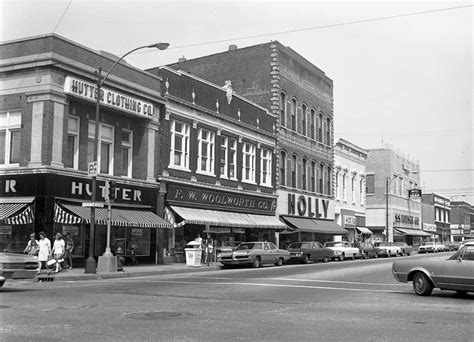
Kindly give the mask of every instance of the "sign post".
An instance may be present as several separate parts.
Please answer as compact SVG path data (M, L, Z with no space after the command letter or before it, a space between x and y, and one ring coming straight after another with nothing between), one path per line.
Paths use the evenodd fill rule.
M111 181L106 181L105 188L105 196L107 204L107 216L108 214L107 223L107 235L106 248L104 254L98 258L98 273L108 273L117 272L117 258L112 254L110 246L111 220L111 202L115 197L115 182Z

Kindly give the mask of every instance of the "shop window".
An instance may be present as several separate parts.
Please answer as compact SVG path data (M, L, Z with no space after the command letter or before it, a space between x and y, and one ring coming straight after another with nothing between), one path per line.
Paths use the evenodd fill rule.
M246 182L256 183L255 182L255 146L251 144L247 143L244 143L243 146L243 152L242 150L243 155L242 176L242 180Z
M133 131L123 129L122 132L122 160L121 175L127 177L132 177L132 167L133 135Z
M17 112L12 113L8 112L4 113L0 113L0 165L6 165L4 166L14 165L18 165L20 161L21 120L21 113Z
M302 160L302 165L301 180L302 184L301 186L303 190L306 190L307 188L307 160L305 159Z
M73 168L78 170L79 152L79 140L80 120L78 117L70 116L68 118L68 128L66 142L67 145L65 150L64 156L65 154L64 163L65 167Z
M313 162L311 162L311 190L312 192L316 192L316 164L313 160Z
M301 121L301 134L304 136L308 135L307 134L307 106L303 104L302 106Z
M198 138L198 160L197 171L203 173L210 175L214 175L214 151L215 137L215 133L204 129L199 129Z
M178 121L172 120L171 123L171 137L170 158L170 162L169 167L174 168L178 168L184 170L189 171L189 144L190 130L189 125Z
M311 110L310 119L310 137L311 139L315 139L315 119L316 121L315 113L314 109Z
M272 185L272 153L270 150L266 149L262 149L261 151L260 166L260 183L261 185L270 186Z
M297 103L296 99L292 99L291 102L291 125L290 129L296 132L297 130Z
M281 155L279 164L280 166L280 176L279 174L280 185L286 186L286 153L282 151L280 155L280 157Z
M366 175L366 193L369 194L373 194L374 192L374 175Z
M297 176L296 178L297 170L297 157L298 156L294 155L292 157L292 161L291 178L291 186L294 188L298 187L297 186Z
M100 173L105 174L113 174L113 153L114 149L113 146L114 128L115 127L103 124L99 124L98 147L97 161L100 167ZM89 120L88 133L88 163L93 162L94 160L94 147L95 143L94 139L95 135L95 122Z
M286 94L282 92L280 95L280 125L284 127L286 124Z

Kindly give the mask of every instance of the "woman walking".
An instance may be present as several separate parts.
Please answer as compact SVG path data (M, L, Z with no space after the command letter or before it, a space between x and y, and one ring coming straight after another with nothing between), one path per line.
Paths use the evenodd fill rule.
M66 241L65 254L66 252L65 258L67 261L67 268L72 269L72 256L74 248L74 241L71 234L67 232L66 237Z
M64 261L63 257L65 253L65 242L62 238L62 234L57 232L56 237L52 250L52 253L56 262L56 268L55 273L57 273L62 270L61 263L62 262Z
M35 233L31 233L30 235L30 239L24 251L24 253L25 253L32 256L37 256L39 251L39 247L38 242L35 237Z
M47 267L46 263L47 263L48 259L51 254L51 244L50 240L46 237L46 235L43 231L39 233L40 239L38 242L39 250L38 255L39 267L38 274L41 274L41 269Z

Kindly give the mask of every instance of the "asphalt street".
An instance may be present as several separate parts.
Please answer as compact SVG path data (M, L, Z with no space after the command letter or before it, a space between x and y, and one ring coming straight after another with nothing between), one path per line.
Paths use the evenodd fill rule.
M472 341L474 334L474 294L461 297L454 293L434 290L431 297L415 296L410 285L396 282L391 273L392 259L382 259L362 260L276 267L225 269L206 272L119 279L36 283L29 281L13 281L0 291L0 340L5 341L220 341L465 341ZM440 255L412 256L408 258L447 257Z

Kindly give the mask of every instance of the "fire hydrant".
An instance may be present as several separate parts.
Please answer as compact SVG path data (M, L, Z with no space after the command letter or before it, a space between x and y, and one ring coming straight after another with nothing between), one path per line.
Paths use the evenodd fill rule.
M123 271L123 266L125 262L124 253L124 252L121 246L118 246L115 252L115 254L117 258L117 271Z

